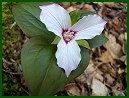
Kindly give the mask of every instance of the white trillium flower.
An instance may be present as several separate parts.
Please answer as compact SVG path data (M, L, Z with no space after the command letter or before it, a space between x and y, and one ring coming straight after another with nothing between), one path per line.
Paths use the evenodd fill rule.
M72 26L71 25L71 21L69 13L63 8L60 5L56 4L52 4L48 5L40 6L41 11L40 18L41 22L45 24L47 29L52 32L56 35L60 37L61 39L58 44L57 46L56 57L58 66L64 69L67 77L70 75L71 71L76 69L78 66L81 60L80 48L75 40L86 39L91 39L97 35L100 35L103 30L106 23L100 16L95 14L91 15L85 16Z

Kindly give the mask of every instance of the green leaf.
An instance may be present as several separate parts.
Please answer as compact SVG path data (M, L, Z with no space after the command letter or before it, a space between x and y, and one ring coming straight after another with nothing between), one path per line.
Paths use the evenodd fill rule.
M105 34L100 34L102 35L97 35L97 36L91 39L87 40L87 41L89 44L91 48L95 48L101 46L106 43L108 39L106 39L108 38L103 35Z
M89 43L85 40L77 40L77 42L79 45L84 47L90 49Z
M95 14L97 13L86 10L79 10L78 13L78 20L84 17L85 16Z
M58 44L61 38L58 36L56 36L54 40L51 44Z
M23 71L24 76L26 81L28 85L28 87L32 95L52 95L54 94L64 87L65 85L66 84L77 77L78 76L83 73L87 66L89 62L89 53L86 48L81 47L81 61L77 69L73 71L72 72L68 78L66 76L64 72L64 70L57 66L56 57L55 59L55 55L56 49L57 51L56 45L48 44L48 41L46 40L41 36L37 36L32 38L31 38L23 47L21 55L21 63Z
M76 11L73 11L69 13L71 18L72 25L76 23L78 18L78 10L74 10Z
M83 18L83 16L86 16L90 14L95 14L95 12L93 12L86 10L75 10L69 13L71 18L72 25L76 23L79 19Z
M18 25L27 36L30 37L36 36L40 35L45 37L52 41L54 38L55 37L53 33L49 32L48 34L48 31L45 26L40 20L39 18L40 14L39 3L19 3L13 6L13 13L15 20Z

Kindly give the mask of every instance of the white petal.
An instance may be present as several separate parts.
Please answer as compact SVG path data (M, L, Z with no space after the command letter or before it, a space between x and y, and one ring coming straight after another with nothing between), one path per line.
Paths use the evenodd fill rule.
M48 30L53 32L54 33L59 36L61 36L62 30L63 29L68 29L71 25L71 20L69 15L67 11L59 5L57 4L49 4L51 5L46 5L40 6L41 12L40 16L40 20L45 24Z
M102 19L99 15L93 14L95 15L91 15L85 16L81 19L75 24L71 27L72 30L77 31L78 31L75 37L75 40L82 39L90 39L96 36L96 35L100 35L102 32L106 23L106 21Z
M80 49L78 45L75 40L71 40L67 45L63 39L61 39L57 46L58 48L56 54L57 62L58 66L64 69L65 71L66 76L68 77L70 75L71 71L76 69L81 59Z

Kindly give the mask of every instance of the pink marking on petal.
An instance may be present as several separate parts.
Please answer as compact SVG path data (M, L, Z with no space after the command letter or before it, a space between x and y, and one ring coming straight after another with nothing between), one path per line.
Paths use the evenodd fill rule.
M74 38L77 33L77 31L70 30L66 29L62 29L62 36L66 44L67 44Z

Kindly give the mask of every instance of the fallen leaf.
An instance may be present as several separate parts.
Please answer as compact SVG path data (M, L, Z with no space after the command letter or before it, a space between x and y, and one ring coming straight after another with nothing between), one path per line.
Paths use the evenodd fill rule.
M65 6L63 7L66 8L70 7L70 2L63 2L61 3Z
M79 6L80 10L82 8L84 8L85 3L83 1Z
M119 8L117 9L121 8L120 4L119 3L111 2L103 2L105 5L111 8Z
M88 77L86 81L88 85L90 85L95 74L96 74L95 70L96 70L94 65L92 61L91 60L86 70L85 71L85 75Z
M121 33L118 38L120 40L121 44L122 44L125 39L125 34L123 33Z
M78 9L76 9L76 8L71 6L72 7L70 7L67 9L69 13L70 12Z
M87 96L88 94L87 95L88 91L87 93L84 86L81 86L81 96Z
M99 66L99 68L103 73L107 73L111 75L112 77L116 77L116 66L109 64L105 64L107 63L103 64L101 65L103 66Z
M123 62L127 61L126 60L126 55L123 56L119 59Z
M124 92L126 91L122 90L122 84L121 83L117 83L116 85L112 87L112 92L113 92L115 96L125 96Z
M100 60L104 63L108 63L115 64L115 62L112 56L109 51L104 51L106 52L103 52L100 58Z
M118 70L118 74L122 74L125 70L120 68Z
M92 5L86 4L84 5L84 9L95 12L95 11Z
M94 78L93 78L91 87L92 89L92 95L95 96L106 96L108 94L108 90L106 86L101 82L98 80Z
M106 84L111 85L111 86L114 85L115 79L110 76L111 75L106 73L104 77L105 77L106 81Z
M85 71L86 74L92 74L95 70L95 68L94 64L90 59L90 62Z
M121 48L120 43L119 45L116 41L116 38L112 35L110 34L107 36L109 40L108 40L106 44L105 42L105 48L109 51L107 52L111 52L110 53L114 59L119 59L121 57L122 53L122 46Z
M76 78L78 82L79 80L81 83L85 83L86 81L86 76L83 74L80 75L80 76Z
M78 85L74 84L72 85L71 85L67 87L67 91L68 95L73 96L80 96L81 91L80 90L77 86Z
M102 75L98 73L96 73L94 77L98 80L100 80L102 83L104 79Z

